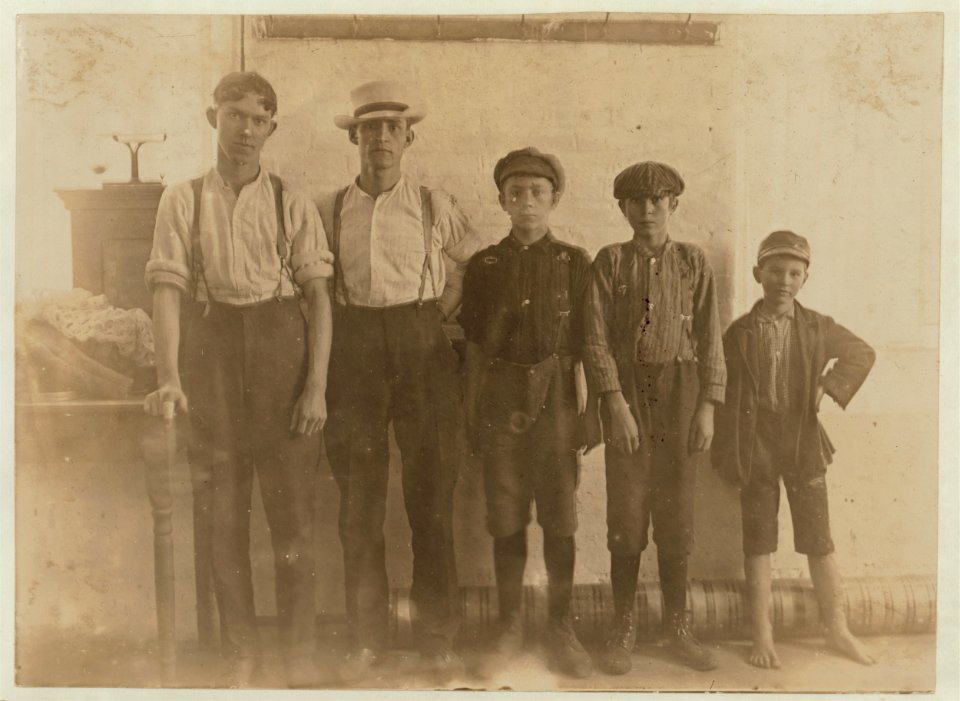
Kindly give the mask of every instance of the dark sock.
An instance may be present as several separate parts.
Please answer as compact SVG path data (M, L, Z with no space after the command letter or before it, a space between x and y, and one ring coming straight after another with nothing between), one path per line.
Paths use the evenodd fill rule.
M631 612L634 608L640 562L640 556L624 556L611 553L611 579L615 611L618 615Z
M658 564L660 584L664 599L664 618L668 620L670 615L676 613L682 613L686 608L687 567L688 557L686 553L664 553L658 549Z
M495 573L497 584L499 608L499 616L501 620L509 616L520 612L522 602L523 586L523 577L527 554L526 528L512 535L494 539L494 555Z
M561 537L552 537L544 535L544 556L548 577L549 616L553 618L561 618L569 615L570 603L572 595L575 560L575 541L573 536Z

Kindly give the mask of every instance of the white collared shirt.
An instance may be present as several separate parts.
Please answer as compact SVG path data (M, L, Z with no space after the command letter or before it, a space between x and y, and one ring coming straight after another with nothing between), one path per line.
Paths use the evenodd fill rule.
M273 185L266 171L262 168L257 178L243 187L237 196L214 167L205 173L202 191L203 205L200 211L200 239L204 265L204 275L212 297L223 303L239 305L263 301L276 295L289 296L295 292L289 273L282 272L277 246L277 220ZM194 196L191 183L187 181L167 188L161 198L156 221L152 251L146 267L145 279L150 289L161 283L174 285L187 295L191 294L194 286L191 233L193 221ZM311 199L283 185L282 202L289 268L297 284L332 275L332 259L317 210ZM202 281L197 284L197 299L206 300L206 289Z
M419 184L403 175L394 187L374 198L353 182L348 186L342 206L339 253L349 304L379 308L418 301L425 254ZM433 217L431 249L434 280L427 275L423 300L441 297L445 290L459 299L465 267L471 256L480 248L481 240L452 196L440 190L431 190ZM327 233L333 234L334 193L321 199L318 205ZM337 301L345 303L342 286L338 284ZM444 256L454 263L448 271Z

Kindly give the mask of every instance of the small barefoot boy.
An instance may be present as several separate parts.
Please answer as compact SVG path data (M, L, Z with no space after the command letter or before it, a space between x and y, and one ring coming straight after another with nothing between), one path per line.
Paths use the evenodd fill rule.
M792 517L796 552L807 554L811 576L830 646L858 662L871 665L874 661L848 629L843 604L843 592L830 532L825 472L834 450L816 415L824 393L845 408L866 378L876 358L870 346L830 318L804 308L794 300L807 279L811 248L805 238L789 231L775 231L762 241L753 275L763 288L763 297L748 314L734 321L723 338L728 374L726 405L719 411L713 463L725 478L740 485L745 572L754 635L750 663L763 668L780 667L772 637L770 553L776 551L781 478L785 486ZM825 374L824 369L833 358L837 362Z
M548 220L564 189L564 173L557 158L529 147L508 153L493 169L501 206L513 224L507 237L473 256L466 273L460 321L467 340L466 414L471 446L482 455L489 531L494 538L494 559L499 605L499 625L484 671L492 672L513 660L523 647L522 591L527 551L526 533L532 500L536 502L537 519L543 530L549 609L545 641L554 667L573 677L586 677L592 670L591 660L573 630L570 612L575 556L576 494L579 472L578 450L581 446L575 368L580 361L583 334L582 307L591 271L587 252L553 238Z
M686 607L687 565L693 542L693 511L698 455L711 447L715 406L724 400L725 373L714 276L704 252L695 245L672 240L668 227L685 184L675 169L663 163L645 162L629 166L614 179L614 196L633 231L632 240L604 247L596 256L586 315L585 364L592 389L600 394L605 446L608 545L616 622L600 659L600 667L610 675L629 672L637 630L634 609L641 553L646 548L651 519L664 601L664 627L669 640L667 649L690 668L706 671L717 667L715 656L692 636L690 614Z

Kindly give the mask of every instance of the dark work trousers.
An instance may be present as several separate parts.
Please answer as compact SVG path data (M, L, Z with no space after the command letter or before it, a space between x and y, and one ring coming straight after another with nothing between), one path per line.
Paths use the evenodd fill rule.
M634 364L632 377L620 376L624 395L638 424L640 441L638 452L627 454L607 444L605 454L607 489L608 550L615 555L638 556L648 545L647 531L652 518L654 539L659 551L675 554L690 553L693 543L693 513L697 456L688 453L689 430L699 397L699 383L696 363L691 360L659 365ZM605 433L609 435L609 417L604 415Z
M243 656L257 655L258 647L249 546L252 481L256 470L274 551L278 622L283 652L292 657L312 654L315 630L315 574L313 533L319 437L294 434L289 428L293 407L302 390L307 372L306 322L295 297L242 306L213 303L207 317L199 311L190 314L184 339L183 379L190 406L191 439L189 452L196 499L207 512L214 584L221 622L221 635L225 651Z
M577 529L576 492L579 480L580 419L578 414L574 373L571 360L563 365L556 363L541 410L530 424L528 417L521 428L502 418L483 433L482 442L488 531L495 539L510 536L525 528L529 524L531 501L535 501L538 521L547 536L559 538L573 536ZM487 373L481 394L487 394L492 384L504 381L492 367ZM509 407L503 407L500 412L509 415Z
M340 491L339 531L344 554L347 615L361 648L383 649L387 639L389 590L385 562L384 526L389 466L388 425L392 422L401 457L403 498L412 535L413 573L411 592L414 637L425 654L449 646L459 623L459 603L452 534L452 504L460 457L462 422L456 354L443 332L436 302L381 308L336 305L328 387L329 419L324 433L327 454Z

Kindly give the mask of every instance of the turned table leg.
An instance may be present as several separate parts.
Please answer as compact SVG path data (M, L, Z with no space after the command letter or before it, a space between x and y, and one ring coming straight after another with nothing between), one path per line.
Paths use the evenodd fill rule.
M162 685L171 685L176 674L174 559L173 540L171 474L176 461L177 447L177 429L175 423L147 417L144 428L143 447L148 495L151 504L154 529L154 556L156 608Z

